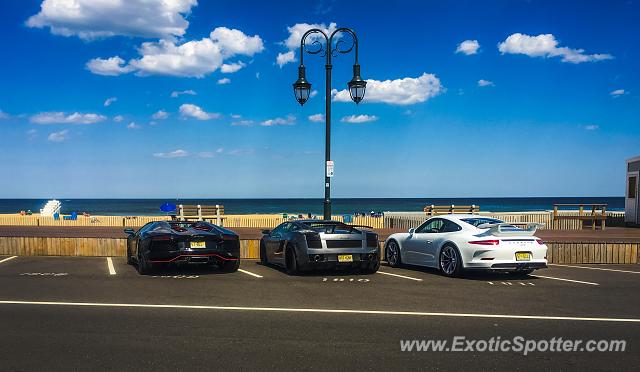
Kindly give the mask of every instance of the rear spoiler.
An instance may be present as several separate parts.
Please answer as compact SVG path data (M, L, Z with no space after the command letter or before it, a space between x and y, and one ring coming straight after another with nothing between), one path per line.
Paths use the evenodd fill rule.
M348 224L346 225L352 229L349 231L353 232L354 229L359 228L364 228L373 230L373 228L369 226L363 225Z
M508 236L525 235L532 236L536 232L539 227L544 227L544 224L538 223L494 223L496 224L485 223L476 227L482 229L489 229L487 233L492 235L499 236ZM513 225L523 225L526 224L525 228L512 229L516 226ZM504 229L508 227L510 229Z

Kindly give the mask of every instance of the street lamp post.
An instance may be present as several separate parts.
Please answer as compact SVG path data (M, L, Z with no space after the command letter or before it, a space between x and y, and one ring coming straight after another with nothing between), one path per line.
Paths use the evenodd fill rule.
M329 37L322 29L310 29L301 37L300 56L300 64L298 70L298 80L293 84L294 94L297 101L302 105L306 103L310 97L311 85L306 79L306 70L303 62L304 52L311 54L320 54L326 58L325 68L326 72L325 111L326 130L325 147L325 186L324 209L324 219L330 221L331 217L330 179L329 166L331 160L330 151L331 113L331 89L332 57L336 57L339 53L343 54L348 53L355 48L355 62L353 66L353 78L347 84L351 98L357 105L361 102L365 95L366 83L360 76L360 66L358 62L358 42L357 37L354 31L348 28L337 28ZM306 40L308 36L314 34L321 34L324 38L326 48L321 42L316 39L310 44L318 47L313 50L306 50ZM344 43L344 39L339 39L333 47L334 36L341 33L345 33L351 36L352 44L347 48L339 47Z

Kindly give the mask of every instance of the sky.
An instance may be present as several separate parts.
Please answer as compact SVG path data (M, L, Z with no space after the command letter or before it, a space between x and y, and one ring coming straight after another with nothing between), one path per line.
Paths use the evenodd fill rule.
M324 190L325 76L323 57L305 53L304 62L313 91L311 99L302 107L295 100L291 84L297 79L300 36L314 26L331 32L337 27L351 27L358 36L362 77L369 82L364 100L357 106L344 89L352 76L353 52L333 57L331 157L336 164L331 193L335 197L442 197L623 196L625 184L625 159L640 155L640 43L640 1L395 1L344 1L66 0L3 0L0 4L0 41L3 47L0 70L0 198L273 198L322 197ZM349 35L341 35L342 46L350 45Z

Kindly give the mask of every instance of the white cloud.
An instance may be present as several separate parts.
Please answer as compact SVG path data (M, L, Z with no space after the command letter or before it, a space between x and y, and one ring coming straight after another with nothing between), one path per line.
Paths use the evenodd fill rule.
M107 107L111 105L112 104L117 101L117 97L110 97L104 101L104 106Z
M248 149L235 149L227 152L227 155L234 156L244 156L253 155L255 152L255 150L250 148Z
M256 79L260 79L260 72L256 72L255 77L256 75Z
M301 39L305 32L314 28L321 29L329 36L337 27L336 23L330 23L328 27L326 24L315 24L299 23L287 28L289 35L287 39L283 41L284 46L289 50L287 52L279 53L276 59L276 63L281 67L288 63L293 62L296 60L294 51L300 47ZM324 43L324 37L318 34L313 34L308 37L306 41L308 45L317 40Z
M405 78L393 80L378 81L376 80L367 80L367 84L365 96L363 102L380 103L384 103L398 105L409 105L424 102L442 93L444 89L436 75L424 73L420 77L414 78ZM334 101L341 102L351 102L350 93L346 90L339 91L335 90L332 93L334 97Z
M26 132L28 140L33 140L38 137L38 133L36 129L31 129Z
M190 155L187 151L180 149L174 151L165 153L154 153L153 155L154 157L163 158L177 158L186 157Z
M483 79L479 79L477 83L479 87L481 87L494 86L495 84L491 81Z
M232 126L249 126L253 125L254 121L252 120L238 120L231 123Z
M296 60L294 51L287 51L289 52L282 53L278 53L276 60L277 65L281 68L286 64L292 62Z
M62 142L68 139L69 137L68 135L69 131L67 130L62 130L62 131L50 133L47 139L47 140L51 142Z
M295 116L291 115L287 115L285 118L279 117L272 119L266 120L260 123L260 125L265 126L274 126L287 125L291 125L295 124L296 119Z
M318 93L318 91L316 90L312 90L310 94L310 98L311 98L315 97Z
M163 75L201 78L221 68L225 59L240 55L251 56L264 50L262 39L258 35L248 36L238 30L219 27L211 32L209 36L199 40L177 43L171 40L160 40L156 42L145 42L137 49L141 57L137 59L132 59L124 66L124 60L118 57L106 59L95 58L87 63L87 68L93 72L104 75L118 75L135 71L138 76L155 75ZM226 69L230 69L229 64Z
M585 49L573 49L566 47L558 47L558 42L553 34L542 34L534 36L519 33L515 33L507 37L505 41L498 44L499 51L503 54L523 54L532 57L562 57L561 61L576 64L586 62L593 62L611 59L614 57L609 54L585 54Z
M228 78L222 78L217 81L217 84L222 85L230 84L231 82L232 81Z
M290 50L294 50L300 47L301 39L305 32L311 29L315 28L323 30L328 36L337 28L337 24L333 22L328 25L324 24L315 24L299 23L287 28L289 33L289 37L283 42L286 47ZM315 40L324 41L324 39L320 34L310 35L306 42L310 43Z
M319 113L317 114L311 115L308 117L309 121L314 122L321 122L325 121L325 117L324 114Z
M118 123L123 121L124 119L124 117L122 115L118 115L114 117L113 120Z
M183 91L174 91L171 93L171 97L174 98L176 98L180 96L181 95L197 95L197 93L193 90L185 90Z
M189 24L185 18L190 12L192 7L197 4L197 0L166 0L160 1L138 0L43 0L39 13L29 18L26 23L29 27L43 28L48 26L53 34L65 36L77 36L86 40L121 35L125 36L144 37L171 38L183 36Z
M169 114L165 111L164 110L160 110L158 111L152 115L152 119L159 120L163 120L167 118L168 118Z
M477 54L478 50L479 50L480 46L479 42L476 40L466 40L462 42L457 46L456 53L462 53L466 55L470 55Z
M224 149L223 148L219 148L214 151L206 151L198 153L198 157L203 158L212 158L223 153L224 151Z
M623 89L618 89L611 92L610 93L611 96L615 97L619 97L619 96L627 94L629 92L627 92Z
M5 119L9 118L9 115L5 113L1 110L0 111L0 121L1 119Z
M599 125L591 124L587 125L585 125L584 128L585 129L589 131L593 131L599 129Z
M341 122L350 123L354 123L356 124L370 122L378 120L378 117L374 115L349 115L349 116L342 117Z
M129 129L139 129L142 127L138 125L134 122L130 122L127 126L126 128Z
M227 64L223 64L220 69L222 73L234 73L245 67L246 65L244 62L240 61L239 62Z
M30 117L30 122L37 124L92 124L106 120L105 116L93 113L82 114L77 112L67 115L63 112L43 112Z
M206 120L215 119L221 116L217 113L212 113L206 112L198 106L193 104L182 104L179 109L180 113L183 117L187 117L194 118L200 120Z
M134 69L130 66L125 64L125 60L124 60L118 56L114 56L116 57L106 58L107 59L97 58L92 59L86 64L86 68L90 71L95 74L106 76L116 76L128 73Z

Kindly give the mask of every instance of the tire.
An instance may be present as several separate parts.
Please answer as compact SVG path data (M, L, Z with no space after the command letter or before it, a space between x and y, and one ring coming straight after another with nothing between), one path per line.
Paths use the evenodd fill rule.
M299 268L296 256L295 257L295 252L292 246L288 245L286 249L285 254L285 262L286 270L287 274L292 275L298 275L299 273Z
M385 252L385 258L388 263L390 267L398 267L402 265L401 254L399 244L395 240L391 240L387 245Z
M261 240L260 243L260 261L262 265L267 266L269 262L268 261L267 255L266 252L266 247L264 241Z
M239 269L240 263L240 259L236 259L238 260L228 260L223 263L220 267L223 272L230 273L235 272Z
M457 277L461 276L463 271L463 267L462 260L457 248L452 245L446 245L440 250L439 259L439 268L442 274L449 277Z
M142 254L138 255L137 269L139 274L141 275L145 275L149 274L152 270L153 269L153 265L147 261L146 257Z
M133 257L131 256L130 247L129 241L127 241L126 257L126 261L128 265L133 265L134 263Z
M370 262L367 268L366 268L362 271L366 274L373 274L377 272L380 266L380 259L376 257L376 259L375 260Z

